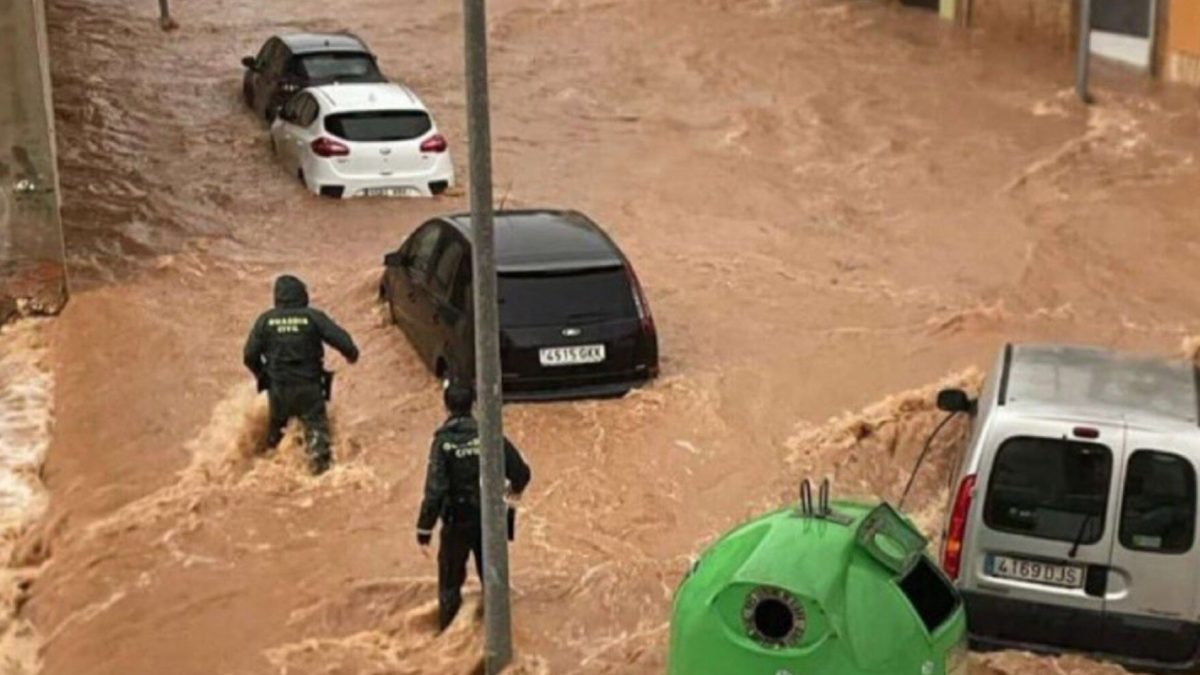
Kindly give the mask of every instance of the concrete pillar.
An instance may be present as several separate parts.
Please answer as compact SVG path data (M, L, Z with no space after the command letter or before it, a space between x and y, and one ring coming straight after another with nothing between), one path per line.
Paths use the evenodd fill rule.
M57 310L65 299L65 275L63 235L59 210L59 194L49 69L49 48L46 34L43 0L8 0L0 3L0 322L16 307L31 312L52 312Z

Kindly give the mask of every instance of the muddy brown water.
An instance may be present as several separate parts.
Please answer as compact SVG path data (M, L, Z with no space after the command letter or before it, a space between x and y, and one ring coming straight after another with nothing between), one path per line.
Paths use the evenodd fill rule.
M497 196L512 206L571 206L602 222L636 263L658 322L664 358L661 380L621 400L510 407L505 424L535 469L512 559L516 637L523 673L662 673L672 592L691 556L729 526L790 496L799 477L833 473L840 493L895 495L935 416L928 401L938 381L974 382L1005 339L1069 340L1173 353L1195 329L1200 300L1191 290L1200 238L1195 222L1199 117L1192 92L1147 87L1119 73L1102 73L1101 106L1085 111L1070 98L1070 63L957 31L927 14L866 3L817 0L496 0L490 4ZM434 569L412 540L429 433L440 420L439 389L373 300L381 257L430 214L465 208L465 200L332 202L311 197L272 163L264 128L239 105L240 59L275 31L351 29L370 41L388 74L415 87L438 118L466 176L459 16L455 3L426 0L193 0L175 3L181 31L160 33L152 4L116 0L49 0L69 252L78 283L71 305L47 331L38 357L53 375L55 425L45 470L50 510L21 542L15 562L41 571L17 606L44 641L39 658L12 659L51 675L474 673L480 644L475 585L464 619L443 637L433 635ZM294 439L273 459L254 458L265 412L240 364L240 347L253 317L269 302L271 277L286 270L307 279L315 301L352 330L364 353L357 367L343 365L334 411L339 467L319 480L304 475ZM1119 673L1084 659L1001 654L977 657L976 673ZM955 444L940 445L909 506L923 524L936 526Z

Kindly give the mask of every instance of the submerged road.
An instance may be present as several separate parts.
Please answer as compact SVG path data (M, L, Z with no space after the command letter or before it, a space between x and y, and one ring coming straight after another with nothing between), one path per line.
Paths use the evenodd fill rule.
M509 206L568 206L585 211L610 231L636 264L657 319L665 368L660 381L621 400L510 407L505 422L536 471L512 557L519 673L662 673L671 595L692 554L739 519L783 502L803 475L836 473L839 493L896 495L932 421L927 390L903 396L948 376L970 379L1007 339L1070 340L1174 353L1199 328L1200 296L1194 293L1200 116L1189 95L1101 77L1103 105L1086 111L1071 100L1069 60L960 32L924 13L844 0L495 0L490 6L497 195ZM447 635L434 636L434 568L412 541L429 433L440 421L439 387L374 301L381 258L429 215L466 208L465 199L333 202L312 197L273 163L264 128L240 105L240 59L275 31L351 29L373 45L387 74L414 87L437 117L466 176L460 18L455 3L429 0L192 0L176 3L179 32L159 32L153 4L112 0L48 0L68 244L78 290L49 335L57 420L45 476L52 507L27 548L45 564L22 611L42 634L45 675L475 673L481 630L469 611ZM265 406L240 364L240 347L253 317L270 302L270 279L286 270L307 279L315 302L354 332L364 354L355 368L341 363L334 413L339 467L319 480L306 476L294 440L272 460L250 456L265 424ZM977 673L1104 673L1105 665L1004 654L977 658ZM909 504L925 525L936 525L944 499L950 445L941 448Z

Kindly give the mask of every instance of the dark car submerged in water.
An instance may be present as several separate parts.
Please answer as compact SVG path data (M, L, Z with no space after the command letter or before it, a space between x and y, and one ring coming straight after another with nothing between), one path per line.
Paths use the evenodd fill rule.
M280 110L294 94L309 87L337 83L379 83L388 81L379 69L375 57L363 41L353 35L334 33L328 34L297 33L271 37L265 42L257 56L244 56L243 100L259 116L270 122L274 120Z
M657 376L659 367L656 325L631 264L611 239L590 218L573 211L529 210L497 212L495 229L503 387L506 400L617 396ZM472 231L469 213L431 219L416 230L397 251L387 254L380 291L396 324L400 326L425 363L439 377L473 377L474 358L471 249Z

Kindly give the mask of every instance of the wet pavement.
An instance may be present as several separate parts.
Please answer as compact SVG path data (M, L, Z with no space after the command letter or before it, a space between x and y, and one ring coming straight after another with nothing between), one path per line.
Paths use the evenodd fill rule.
M497 196L509 206L570 206L590 214L612 234L636 265L657 320L664 362L661 380L620 400L509 407L505 424L535 469L512 559L519 673L661 673L671 595L692 554L730 525L790 497L799 478L834 473L838 492L895 497L932 421L931 386L945 378L973 382L1005 340L1066 340L1175 353L1196 328L1200 299L1188 292L1200 239L1194 224L1200 123L1193 92L1151 89L1118 73L1102 73L1100 106L1086 111L1071 99L1069 62L958 31L929 15L860 1L497 0L490 5ZM446 636L434 636L434 567L412 540L429 434L440 421L440 389L374 301L381 259L429 215L466 208L465 199L333 202L310 196L271 161L265 129L240 105L240 61L274 31L351 29L371 43L388 74L411 85L432 108L466 176L459 14L446 2L194 0L176 5L181 31L161 33L151 7L114 0L51 0L49 10L69 257L78 278L68 310L46 330L43 360L54 381L54 432L44 473L50 511L23 541L46 561L20 608L42 635L45 674L475 673L481 631L470 611ZM253 455L265 428L265 405L239 362L244 333L270 298L270 279L286 270L307 279L315 302L350 329L364 351L358 366L330 360L340 372L333 410L339 467L317 480L306 476L294 438L269 460ZM977 673L1106 673L1112 669L1076 658L1046 659L1006 654L976 658ZM938 523L953 444L940 446L909 507L927 527Z

